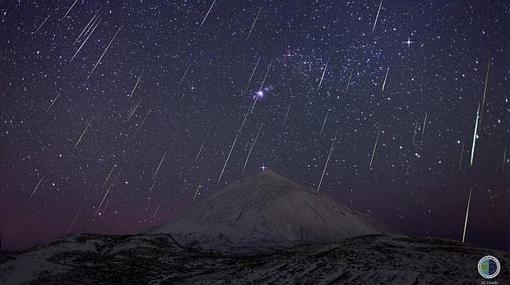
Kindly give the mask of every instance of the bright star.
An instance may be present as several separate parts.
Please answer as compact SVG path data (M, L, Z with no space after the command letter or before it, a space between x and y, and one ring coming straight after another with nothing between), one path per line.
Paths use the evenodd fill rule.
M414 43L414 42L410 40L410 37L408 37L408 40L401 43L409 45L408 46L409 48L411 44Z

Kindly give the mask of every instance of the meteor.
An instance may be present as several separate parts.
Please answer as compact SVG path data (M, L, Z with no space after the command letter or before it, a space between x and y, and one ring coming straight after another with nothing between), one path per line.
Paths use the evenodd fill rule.
M91 71L88 76L89 79L91 75L92 75L97 66L101 61L104 56L111 45L120 31L122 27L121 25L114 35L98 60Z
M144 118L141 123L139 127L139 130L142 128L146 121L151 111L150 109L146 112L146 116L145 114Z
M94 25L96 17L100 14L101 10L101 9L96 12L87 24L82 31L78 36L73 43L74 44L79 41L80 38L89 31L92 26Z
M200 182L197 187L194 194L193 201L195 201L199 191L199 189L203 187L201 184L201 182Z
M56 96L52 101L49 107L47 108L46 113L50 112L49 111L52 107L56 101L60 96L60 93L56 95Z
M229 160L232 152L235 146L239 136L243 128L248 116L254 109L259 97L257 96L256 96L252 105L250 109L246 112L242 122L239 128L233 141L227 157L225 161L224 165L219 175L217 183L219 184ZM267 71L266 73L266 78L267 76Z
M486 76L485 78L484 89L482 100L481 107L481 114L483 114L483 110L484 108L486 95L488 83L489 72L490 68L490 59L488 60Z
M463 232L462 238L462 242L465 242L465 238L466 232L468 221L470 206L471 196L472 192L472 188L470 188L468 200L467 205L465 217Z
M245 88L246 89L248 88L250 83L257 68L260 60L261 58L261 57L260 55L256 63L256 64L253 69L248 81Z
M376 17L374 21L373 28L372 27L372 32L376 31L375 30L379 15L382 7L383 1L384 0L381 0L378 10Z
M157 180L158 179L154 179L149 190L149 197L150 195L150 194L152 191L154 187Z
M413 137L412 142L412 146L414 146L415 142L415 140L417 132L417 121L415 124Z
M390 67L388 65L386 73L382 87L382 91L381 89L382 93L384 91L387 80L388 75Z
M183 84L182 83L186 76L192 64L191 57L190 58L188 62L188 65L184 73L179 82L179 84Z
M321 136L323 133L324 128L326 124L327 119L329 114L329 109L325 116L322 126L320 133Z
M292 102L290 103L283 121L282 126L284 126L287 120L292 104Z
M260 89L258 90L262 90L263 87L268 75L270 70L272 66L272 61L271 61L265 74L263 81L261 83Z
M111 191L112 188L115 183L122 172L122 169L120 169L120 170L107 189L107 190L104 195L99 205L96 210L96 216L100 211L101 207L103 204L105 200ZM105 207L106 209L106 206Z
M108 174L102 186L102 188L104 188L112 173L114 169L115 169L117 165L115 163L112 168Z
M422 139L423 137L426 126L427 121L427 117L428 113L425 113L424 122L423 120L422 135Z
M66 232L68 235L74 225L79 215L80 215L81 209L79 209L73 219Z
M74 2L70 7L65 14L60 20L63 20L70 12L76 4L78 1L79 0L75 0Z
M38 188L42 182L45 177L46 176L42 176L38 183L37 184L29 197L29 199L35 194Z
M154 217L157 215L157 211L158 212L160 207L162 203L161 199L153 214L153 218Z
M93 24L93 27L90 32L77 50L73 55L71 59L70 58L70 62L72 62L76 56L81 50L90 37L94 32L99 25L101 21L101 19L99 16Z
M259 8L261 9L259 9L257 14L253 22L248 35L246 39L247 42L248 40L249 39L255 25L258 19L260 13L262 9L262 7Z
M472 146L471 151L470 166L474 165L473 164L475 148L476 144L477 134L478 124L480 117L480 108L481 106L479 102L478 107L475 120L475 124L474 128Z
M155 179L158 172L168 152L168 149L164 154L162 158L159 163L157 168L153 175L153 180Z
M347 94L351 80L353 72L353 69L351 69L351 71L348 81L346 88L344 92L344 96Z
M320 88L322 84L324 77L325 74L329 64L330 58L332 56L329 56L323 71L321 77L317 90L317 92Z
M207 132L205 137L198 152L197 153L194 161L196 162L198 159L202 151L207 139L209 132Z
M74 148L76 148L81 141L88 128L89 128L91 124L94 119L94 117L91 118L91 119L84 130L83 131L76 143L75 142Z
M50 14L49 14L38 27L34 32L32 32L34 35L38 33L38 32L46 22L50 16Z
M372 164L374 159L375 153L377 146L379 138L381 131L379 131L377 136L376 139L373 150L369 166L370 166L370 169L372 169Z
M129 121L134 114L138 108L142 100L142 98L140 98L138 102L132 109L128 116L127 120Z
M263 123L261 123L255 138L248 153L242 170L241 174L244 174L245 170L246 167L249 160L251 154L258 139L261 129L263 125Z
M324 166L320 181L319 182L318 186L316 190L318 192L321 186L326 170L331 157L332 153L334 149L334 144L336 141L336 136L332 142L328 155L327 159Z
M143 69L137 80L129 96L128 97L128 101L129 101L137 88L140 81L144 73L144 71Z
M214 0L205 16L202 21L200 26L202 26L206 20L215 3L217 1L215 0Z

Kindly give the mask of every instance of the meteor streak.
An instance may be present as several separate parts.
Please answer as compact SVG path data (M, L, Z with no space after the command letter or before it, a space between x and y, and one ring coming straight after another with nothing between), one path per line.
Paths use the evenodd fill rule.
M344 92L344 96L347 94L351 80L352 76L353 70L352 68L351 71L348 81L346 88Z
M372 32L376 31L375 30L379 15L382 7L383 1L384 0L381 0L378 10L376 17L374 21L373 28L372 27Z
M320 181L319 182L318 186L316 190L318 192L321 186L326 170L331 157L332 153L334 149L334 144L336 141L336 136L332 142L328 155L327 159L324 166Z
M158 166L155 172L154 171L153 180L155 179L158 172L168 152L168 149L164 154L158 165Z
M201 184L201 181L198 185L194 194L193 201L195 201L199 191L199 189L203 187Z
M137 88L140 81L144 73L144 71L143 69L137 80L128 98L128 102L129 101Z
M382 93L384 91L387 80L388 75L390 67L389 69L389 67L388 65L386 73L382 87L382 91L381 89Z
M326 124L327 119L329 114L329 109L325 116L322 126L320 133L321 136L323 133L324 128Z
M417 121L415 124L413 137L412 142L412 146L414 146L415 142L415 140L417 132Z
M462 242L465 242L465 238L466 232L468 221L470 206L471 196L472 192L472 188L470 188L468 200L466 211L464 225L462 238Z
M263 81L261 83L260 89L261 91L263 87L268 75L270 70L272 66L272 61L271 61L265 74Z
M91 71L88 76L89 79L91 75L92 75L97 66L101 61L104 56L111 45L120 31L122 27L121 25L114 35L98 60Z
M42 176L38 183L37 184L29 197L29 199L35 194L38 188L42 182L45 177L46 176Z
M94 24L95 22L96 17L100 14L101 10L98 10L98 12L96 12L87 24L82 31L78 36L73 43L74 45L84 34L88 34L87 33Z
M33 33L34 35L38 33L38 32L46 22L50 16L50 14L49 14L38 27Z
M243 167L241 174L244 174L245 170L246 167L249 160L251 154L258 139L261 129L263 125L263 123L261 123L258 130L257 134L254 140L248 153L244 164Z
M56 96L52 101L50 105L47 109L46 112L48 113L49 111L52 107L56 101L60 96L60 94L57 94Z
M92 25L94 25L93 26L90 32L77 50L73 55L71 59L70 58L70 62L72 62L76 56L81 50L90 37L94 32L99 25L101 20L101 19L99 16L94 22Z
M73 219L66 232L68 235L69 233L73 227L79 215L80 215L81 209L79 209Z
M154 187L157 180L158 179L154 179L152 184L151 185L150 189L149 190L149 197L150 195L150 194L152 191Z
M146 121L151 111L152 110L148 110L145 116L144 117L144 118L141 123L139 127L139 130L142 128Z
M78 1L79 0L75 0L73 4L71 6L67 11L65 14L60 20L63 20L70 12L76 4Z
M487 70L485 80L484 86L484 90L482 99L481 108L481 114L483 114L483 110L484 108L486 95L488 83L489 72L490 68L490 58L487 65Z
M378 143L379 138L381 131L379 131L377 136L376 139L373 150L370 162L370 169L372 169L372 165L374 158L376 150Z
M245 88L246 89L248 88L250 83L257 68L260 60L261 58L261 57L260 55L256 63L256 64L253 69L248 81Z
M116 167L116 164L114 164L112 168L108 174L102 186L102 188L104 188L111 175L113 171Z
M428 113L425 113L424 122L423 120L422 135L422 139L423 137L426 126L427 121L427 117Z
M283 121L282 126L285 125L286 122L292 105L292 103L290 103Z
M480 116L480 110L481 106L479 102L478 107L475 120L475 124L474 128L472 146L471 151L470 166L474 165L473 164L475 148L476 144L477 134L478 124Z
M207 139L209 132L207 132L205 137L198 152L197 153L194 161L196 162L198 159L203 149Z
M232 144L227 157L226 159L223 167L218 178L218 179L217 183L219 184L220 182L224 172L229 160L234 147L237 141L240 131L238 131ZM244 121L243 122L244 124Z
M247 42L248 40L249 39L255 25L258 19L260 13L262 9L262 7L259 8L261 9L259 9L257 14L253 22L248 35L246 39Z
M153 218L154 217L157 215L157 211L158 212L160 207L162 203L161 199L153 214Z
M246 113L240 127L237 131L236 135L233 141L227 157L226 159L223 167L218 178L218 185L220 182L222 177L229 160L232 152L236 144L238 138L243 128L247 118L249 114L253 111L257 101L258 97L257 96L254 100L254 102L252 105L250 110L246 112Z
M142 98L140 98L138 102L132 109L128 116L127 120L129 121L134 114L138 108L142 100Z
M99 205L96 210L96 216L99 213L102 206L105 200L111 191L112 188L115 183L122 172L122 169L120 169L120 170L107 189L107 190L104 195ZM106 209L106 206L105 207Z
M323 71L321 77L317 90L319 90L322 84L324 77L325 74L329 64L330 58L332 56L329 56Z
M186 76L192 64L191 58L190 57L188 64L188 65L184 73L179 82L179 84L183 84L182 83Z
M91 118L91 119L84 130L83 131L76 143L75 142L74 148L76 148L81 141L88 128L89 128L91 124L94 119L94 117Z
M215 0L214 0L205 16L202 21L200 26L202 26L206 20L215 3L217 1Z

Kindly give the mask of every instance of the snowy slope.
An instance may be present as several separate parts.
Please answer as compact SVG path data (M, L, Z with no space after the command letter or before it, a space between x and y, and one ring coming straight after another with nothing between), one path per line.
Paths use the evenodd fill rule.
M201 251L181 246L168 234L141 235L125 236L76 235L46 246L41 246L20 254L11 256L0 263L0 284L60 284L175 284L481 284L482 278L477 271L477 260L486 255L492 255L498 258L501 264L501 273L493 280L501 284L510 284L510 256L507 252L473 247L459 242L439 239L381 235L368 235L349 238L327 245L305 245L263 255L229 256Z
M298 243L306 242L317 243L327 243L341 240L348 237L371 234L379 234L387 232L382 228L368 221L360 214L346 206L338 204L323 193L317 192L294 183L270 170L267 170L256 176L236 181L224 189L201 201L168 223L147 232L150 233L172 233L184 243L188 240L193 240L206 247L205 243L211 244L212 240L232 246L237 245L249 246L255 242L263 242L267 244Z

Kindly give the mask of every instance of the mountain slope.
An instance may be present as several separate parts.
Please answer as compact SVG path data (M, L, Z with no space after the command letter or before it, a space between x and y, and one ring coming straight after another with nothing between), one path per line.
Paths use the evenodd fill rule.
M235 245L249 247L254 242L264 242L271 245L289 243L327 243L341 240L348 237L371 234L380 234L386 232L382 227L370 222L357 212L330 199L326 194L314 191L294 183L268 169L256 176L240 180L233 183L204 200L199 202L168 223L149 231L149 233L171 233L183 238L182 243L191 240L198 242L203 246L223 243L230 246Z
M483 279L477 272L478 259L486 255L494 255L501 263L501 272L493 281L503 284L510 284L510 254L502 251L478 248L460 242L429 238L413 238L400 236L368 235L350 238L328 245L305 245L264 255L228 256L218 253L214 254L180 246L169 234L115 236L83 235L70 236L52 244L37 247L20 254L10 256L0 263L0 284L73 284L281 284L480 284Z

